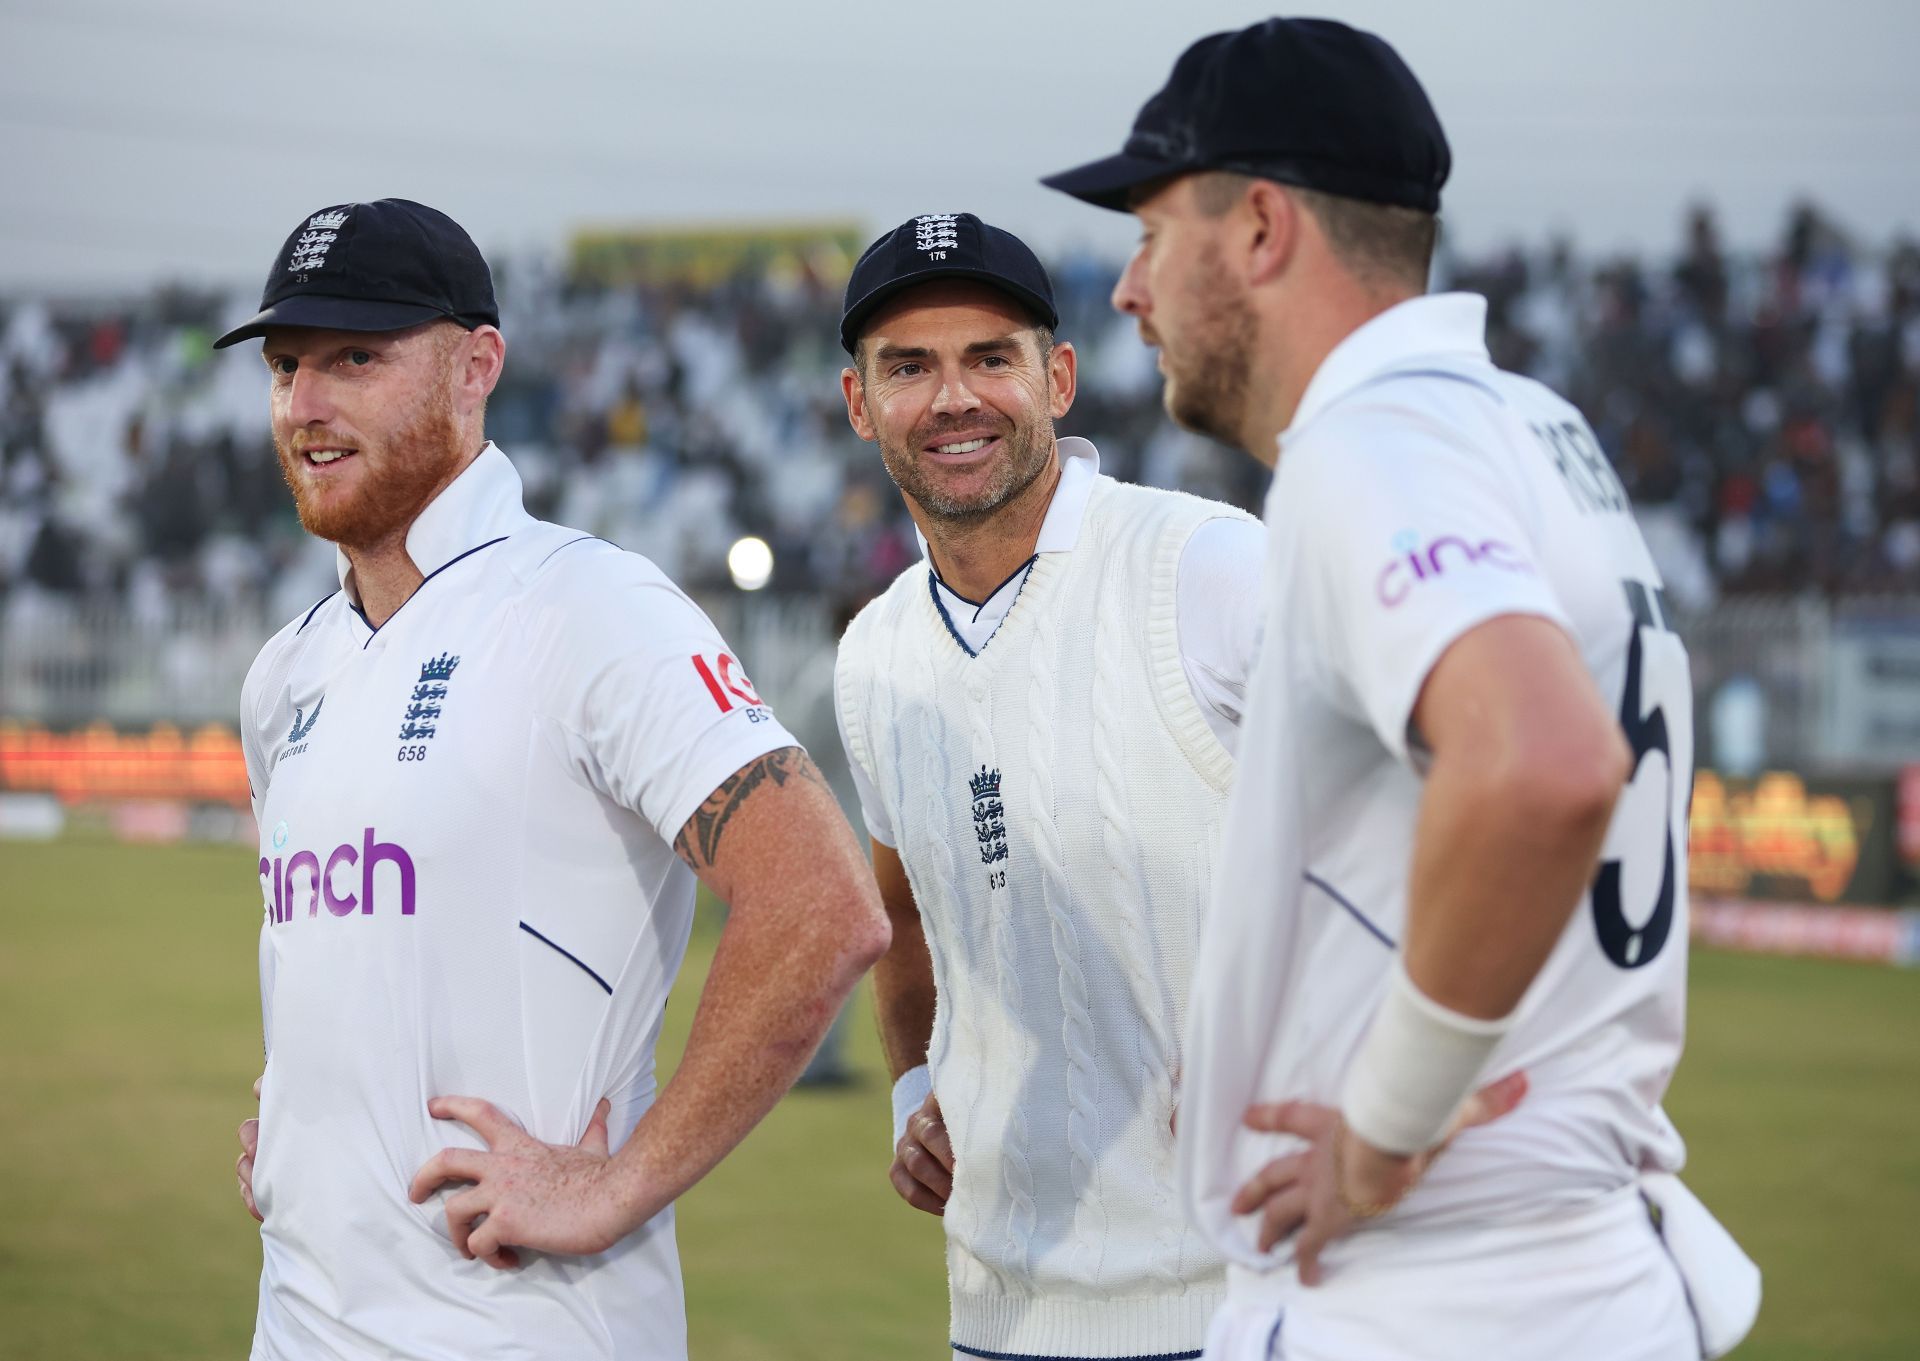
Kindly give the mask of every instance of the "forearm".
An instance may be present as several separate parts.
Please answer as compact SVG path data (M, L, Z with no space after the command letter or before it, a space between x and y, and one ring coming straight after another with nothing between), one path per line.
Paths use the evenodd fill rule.
M918 913L890 916L893 944L873 969L873 994L879 1035L890 1078L897 1081L904 1072L927 1062L936 1009L936 990L930 954Z
M861 974L885 953L890 935L873 876L823 778L799 747L778 749L742 768L697 809L676 840L676 850L730 908L680 1065L618 1156L631 1225L637 1226L687 1189L736 1146L799 1076Z
M782 912L766 914L749 903L734 903L702 992L684 1054L674 1074L619 1155L639 1196L639 1223L687 1190L729 1153L773 1107L799 1076L868 963L866 955L849 951L828 925L845 917L834 908L858 897L858 887L843 876L828 884L794 885Z
M1427 998L1467 1016L1492 1020L1510 1014L1542 967L1591 882L1611 814L1613 798L1552 789L1552 784L1477 753L1437 758L1428 775L1416 832L1403 951L1408 975Z

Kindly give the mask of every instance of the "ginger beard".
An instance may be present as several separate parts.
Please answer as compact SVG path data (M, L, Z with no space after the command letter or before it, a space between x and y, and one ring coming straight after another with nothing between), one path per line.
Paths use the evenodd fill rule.
M1182 309L1192 320L1175 328L1180 334L1171 344L1165 324L1155 327L1148 341L1159 346L1165 379L1164 403L1170 417L1182 427L1233 446L1241 440L1248 400L1252 358L1256 343L1256 320L1245 298L1234 290L1217 248L1209 245L1196 256L1192 277L1183 290Z
M1051 421L1043 408L1019 424L999 413L989 421L983 415L957 419L936 419L915 429L906 441L895 443L880 433L877 441L886 470L900 489L933 518L951 522L968 522L986 517L1028 488L1047 466L1053 445ZM924 463L919 456L929 445L977 431L987 424L996 425L1000 448L980 488L968 494L942 488L940 481L954 476L950 470ZM979 475L970 469L966 475L970 479Z
M414 408L392 433L376 441L323 427L301 427L285 438L276 428L274 438L283 478L291 490L302 526L312 535L348 548L372 547L404 532L431 498L449 481L462 455L451 390L452 365L449 358L419 392ZM353 470L351 485L342 489L326 485L330 478L314 478L307 465L306 449L337 444L354 446L354 460L368 460L366 468Z

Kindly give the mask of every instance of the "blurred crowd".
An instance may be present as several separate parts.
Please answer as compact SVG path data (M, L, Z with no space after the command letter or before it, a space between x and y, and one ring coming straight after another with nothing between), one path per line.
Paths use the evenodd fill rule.
M1673 259L1584 259L1564 245L1440 261L1439 284L1487 295L1495 361L1545 380L1584 409L1631 494L1674 597L1699 609L1726 593L1908 591L1920 585L1920 249L1912 241L1860 243L1809 205L1794 212L1778 248L1757 258L1730 255L1706 209L1695 212ZM876 453L848 430L839 389L839 280L799 267L741 275L719 286L587 287L550 259L496 262L509 366L488 411L488 430L520 467L533 511L645 553L692 589L726 589L728 548L743 534L763 537L774 551L770 591L815 594L850 609L910 562L918 550ZM157 621L188 607L262 606L285 618L333 588L332 552L298 531L266 431L266 372L248 346L214 355L208 340L253 309L253 297L161 289L136 300L0 299L0 609L65 598L125 607ZM1053 261L1063 337L1081 350L1081 395L1062 432L1092 437L1110 473L1257 507L1265 476L1251 461L1171 427L1160 410L1154 358L1106 302L1119 262L1076 253Z

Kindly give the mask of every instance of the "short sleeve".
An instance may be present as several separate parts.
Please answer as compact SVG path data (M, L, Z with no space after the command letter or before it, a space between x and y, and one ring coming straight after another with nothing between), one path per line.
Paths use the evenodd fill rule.
M1247 688L1264 625L1262 592L1267 544L1266 527L1254 520L1226 516L1206 521L1194 530L1180 556L1177 581L1176 614L1181 659L1191 693L1215 736L1230 753L1237 748L1238 731L1246 705Z
M855 745L849 738L846 717L847 698L841 689L846 683L846 654L843 650L837 662L835 679L836 701L834 706L837 729L860 807L863 820L870 839L892 849L897 849L897 839L882 803L873 777L856 751Z
M700 804L739 769L770 751L798 744L759 696L742 664L702 610L646 559L597 544L541 582L530 603L528 639L540 669L543 704L576 745L596 786L611 799L641 816L664 841L672 844Z
M243 685L241 694L239 735L248 786L251 810L257 826L267 790L264 756L259 738L257 678L262 662L257 658Z
M1481 623L1511 614L1542 616L1572 631L1566 614L1545 577L1523 488L1501 477L1499 465L1463 437L1421 414L1404 408L1370 407L1330 415L1304 448L1287 452L1308 461L1302 485L1289 489L1301 547L1296 570L1306 591L1316 662L1395 756L1407 760L1411 715L1427 677L1449 646Z

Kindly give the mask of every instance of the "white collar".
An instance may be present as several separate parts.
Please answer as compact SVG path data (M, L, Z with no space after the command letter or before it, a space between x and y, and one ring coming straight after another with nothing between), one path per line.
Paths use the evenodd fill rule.
M1419 296L1403 301L1367 321L1337 344L1316 370L1281 441L1366 382L1390 370L1407 367L1412 360L1472 359L1482 363L1490 362L1485 343L1487 300L1478 294L1450 293Z
M406 547L409 558L424 575L430 575L468 551L512 532L532 520L523 507L523 484L509 458L490 440L469 466L423 508L407 532ZM352 581L351 563L344 550L336 550L336 565L341 587L356 607L360 604L357 588Z
M1079 437L1064 437L1057 441L1061 473L1035 543L1035 554L1071 551L1076 545L1100 463L1098 452L1089 440ZM931 556L926 538L916 526L915 535L923 556L931 565Z

